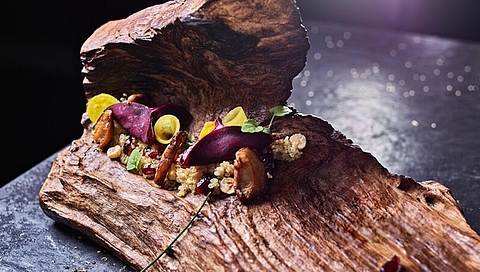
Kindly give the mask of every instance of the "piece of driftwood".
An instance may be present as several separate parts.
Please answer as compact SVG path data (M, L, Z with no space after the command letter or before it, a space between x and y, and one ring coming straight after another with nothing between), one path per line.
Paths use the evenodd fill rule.
M408 177L391 173L370 154L355 145L327 122L317 117L295 112L287 116L275 119L271 132L280 136L301 133L307 137L307 145L301 158L293 162L276 162L266 193L259 197L243 203L235 196L211 198L191 227L174 245L171 251L149 269L153 271L378 271L382 265L394 256L398 256L407 271L473 271L480 267L480 237L467 223L460 208L446 187L434 181L417 182ZM154 105L170 102L185 106L195 117L189 129L192 134L198 133L204 122L224 113L236 105L242 105L250 117L268 122L270 107L285 103L290 94L292 80L304 66L309 44L294 0L216 0L193 0L172 2L147 8L123 20L109 22L95 31L82 47L81 54L87 99L103 91L115 95L141 93ZM92 139L92 124L83 117L84 133L67 148L59 152L39 195L40 206L48 216L80 231L115 254L135 269L142 269L159 254L187 224L206 196L192 193L180 198L175 192L158 188L153 182L125 170L125 166L107 157Z

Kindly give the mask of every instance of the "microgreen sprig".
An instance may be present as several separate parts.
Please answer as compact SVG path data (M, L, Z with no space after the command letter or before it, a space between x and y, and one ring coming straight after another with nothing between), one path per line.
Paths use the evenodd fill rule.
M292 111L289 107L280 105L274 107L269 110L272 114L272 118L271 118L268 126L266 127L261 126L257 124L255 120L251 119L248 119L242 124L241 131L245 133L250 133L263 132L269 134L270 134L271 130L271 126L275 117L279 117L284 116L292 112Z
M207 202L211 193L212 192L209 192L200 206L189 222L184 228L170 243L156 258L140 271L144 272L148 269L164 255L169 251L173 245L188 228L192 225L194 221L198 216L201 210Z
M136 169L138 170L141 158L141 153L139 149L137 148L135 148L131 153L127 160L127 164L126 167L127 171L135 170Z

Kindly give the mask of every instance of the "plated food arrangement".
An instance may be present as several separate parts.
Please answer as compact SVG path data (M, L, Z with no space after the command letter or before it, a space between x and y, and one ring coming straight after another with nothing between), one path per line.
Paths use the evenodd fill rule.
M59 153L39 194L40 204L46 215L83 233L115 254L133 268L139 270L147 267L153 271L398 271L469 271L480 266L480 237L467 223L460 208L446 187L438 182L418 182L408 177L389 172L375 158L319 117L301 113L285 104L292 90L292 80L304 67L309 46L308 36L295 1L190 0L169 2L144 9L124 19L109 22L97 29L83 45L80 54L83 68L86 109L81 121L85 129L81 137ZM162 251L168 253L156 259Z

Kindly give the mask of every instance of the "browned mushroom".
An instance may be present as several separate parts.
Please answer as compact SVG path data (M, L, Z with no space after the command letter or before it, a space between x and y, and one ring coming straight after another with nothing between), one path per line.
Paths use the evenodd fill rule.
M267 174L263 163L254 150L247 148L243 148L236 152L236 158L234 162L234 182L233 182L236 194L241 201L245 201L261 194L265 189L267 178Z
M180 131L174 135L170 142L170 143L164 151L161 158L154 177L154 182L161 187L165 186L164 185L165 179L171 167L175 162L181 150L181 146L183 145L187 138L187 133L184 131Z
M98 147L100 150L104 150L108 145L112 139L113 138L114 128L114 121L112 115L112 111L108 110L105 110L97 121L93 129L93 139L98 142L99 142Z

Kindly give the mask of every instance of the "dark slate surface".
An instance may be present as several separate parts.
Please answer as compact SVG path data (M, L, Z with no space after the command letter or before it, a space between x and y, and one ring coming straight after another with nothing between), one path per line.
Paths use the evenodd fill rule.
M68 227L57 223L45 216L38 203L38 193L49 171L56 154L54 154L42 162L0 189L0 271L4 272L33 271L71 271L75 272L88 271L133 271L109 252L92 242L82 234Z
M317 115L350 138L365 151L373 154L390 172L409 176L418 181L435 180L448 187L462 208L469 224L479 233L480 227L480 44L468 43L430 36L400 33L391 33L353 27L341 27L308 20L306 24L311 44L305 69L294 81L294 92L290 100L300 111Z
M311 43L307 64L303 72L293 81L294 91L289 102L301 112L315 114L329 122L366 151L372 153L390 172L410 176L418 181L435 180L449 187L463 210L468 222L476 231L480 231L480 118L480 45L428 36L402 33L390 33L362 28L330 25L317 21L306 21ZM106 250L88 240L85 236L48 218L38 205L38 192L50 169L55 153L53 155L0 189L0 271L131 271L131 269Z

